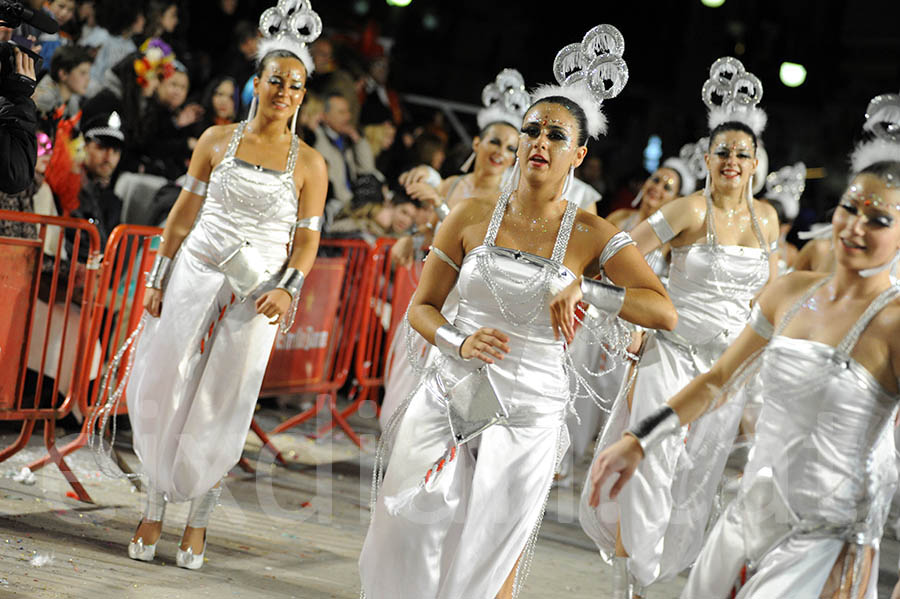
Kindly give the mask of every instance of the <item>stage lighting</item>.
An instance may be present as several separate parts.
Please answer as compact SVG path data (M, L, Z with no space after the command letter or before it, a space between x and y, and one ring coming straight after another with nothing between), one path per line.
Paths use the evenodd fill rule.
M701 2L704 6L712 8L716 8L722 6L726 0L701 0Z
M805 81L807 73L806 68L800 64L789 62L783 62L780 67L779 75L782 83L788 87L797 87L803 84Z
M645 169L651 173L657 169L662 155L662 149L661 138L657 135L653 133L648 140L647 146L645 147L643 152L644 164Z
M389 6L400 7L405 7L410 4L412 0L385 0Z

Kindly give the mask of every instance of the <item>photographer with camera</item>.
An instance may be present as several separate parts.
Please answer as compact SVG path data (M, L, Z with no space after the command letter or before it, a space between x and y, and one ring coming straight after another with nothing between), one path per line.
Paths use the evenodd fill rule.
M43 29L52 29L57 24L49 17L35 16L34 12L18 3L0 0L0 191L7 193L19 193L32 182L37 156L37 123L35 106L31 98L36 85L36 66L34 60L34 53L11 41L13 28L23 21L30 22Z

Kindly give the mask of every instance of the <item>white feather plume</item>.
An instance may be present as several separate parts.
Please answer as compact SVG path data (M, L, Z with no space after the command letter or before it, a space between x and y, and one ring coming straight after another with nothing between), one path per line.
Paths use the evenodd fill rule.
M500 106L494 105L484 108L478 112L476 118L479 129L479 131L483 131L487 126L493 123L500 122L509 124L518 131L522 125L522 116L514 114Z
M297 56L305 66L308 78L314 72L315 64L306 44L300 42L289 35L280 35L272 37L263 37L258 41L257 59L258 63L262 61L265 56L271 52L277 50L285 50Z
M755 107L737 110L732 110L724 106L720 106L709 111L708 122L710 130L725 122L737 121L747 125L759 137L763 132L767 123L767 115L763 109Z
M852 172L855 174L877 162L886 161L891 161L900 162L900 143L890 141L880 138L876 138L860 143L853 151L850 159Z
M539 87L532 93L533 102L552 96L564 96L582 108L587 118L587 133L589 137L597 138L607 132L607 121L601 109L601 104L595 100L583 80L571 85L563 86L546 84Z

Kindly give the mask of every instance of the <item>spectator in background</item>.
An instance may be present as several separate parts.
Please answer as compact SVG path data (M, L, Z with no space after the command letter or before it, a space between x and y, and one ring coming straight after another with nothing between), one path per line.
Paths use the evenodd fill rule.
M171 44L171 36L179 24L178 3L176 0L150 0L146 8L146 21L143 29L141 43L149 38L161 38Z
M89 86L92 61L91 53L85 48L73 45L61 47L51 59L49 76L45 76L38 84L32 97L35 103L39 118L58 120L62 118L72 118L79 112L81 104Z
M256 70L256 56L260 34L257 26L249 21L242 20L235 25L232 39L235 44L229 49L225 58L214 71L233 79L238 87L242 88L254 75Z
M322 123L324 108L324 101L318 96L308 91L305 97L298 116L298 130L295 132L309 145L314 147L316 140L316 132Z
M71 43L69 36L62 30L56 33L47 33L28 24L23 23L19 28L20 35L27 38L32 36L36 41L36 45L40 46L39 54L43 58L45 66L50 64L54 54L59 47ZM61 29L73 19L75 8L75 0L51 0L44 5L43 10L55 19Z
M211 81L207 86L202 97L201 106L203 110L203 117L193 128L193 137L199 138L200 134L210 126L230 124L238 120L237 110L239 105L238 94L238 88L234 79L228 76L219 76ZM304 103L309 100L307 96Z
M404 121L403 111L398 94L393 88L388 87L388 80L390 72L389 58L382 51L372 57L360 94L360 122L364 125L390 122L396 127Z
M445 146L444 140L436 134L429 132L423 132L416 137L410 150L410 158L408 162L409 166L428 165L440 172L446 157Z
M379 161L393 145L395 141L397 131L392 122L386 121L382 123L366 125L363 129L363 135L371 148L375 161L376 168L383 173L380 167Z
M91 79L86 96L92 97L99 93L107 83L107 76L113 67L129 55L137 51L137 47L131 37L144 29L145 22L143 0L133 0L123 1L105 0L96 6L96 27L80 41L81 45L98 49L91 71Z
M89 36L97 25L96 20L96 4L95 0L78 0L75 12L75 16L69 23L65 30L73 40L77 40L81 43L82 38Z
M120 222L122 203L112 190L112 178L119 164L125 137L121 127L121 121L116 113L100 113L84 123L85 157L83 168L82 186L78 196L79 206L71 212L71 216L93 221L100 235L101 247L105 247L109 235ZM84 255L81 260L87 257L88 248L83 243L80 250ZM67 236L68 255L72 257L71 240Z
M344 217L335 221L329 229L329 234L342 234L362 238L373 245L379 237L401 237L410 233L417 219L420 206L419 202L411 197L399 186L391 190L391 199L383 199L379 202L368 202L348 211Z
M576 170L575 174L579 179L593 187L596 191L602 195L606 192L606 184L604 178L603 160L598 156L588 156L583 162L581 166Z
M353 125L349 104L343 96L336 92L330 92L325 98L321 125L317 129L314 147L325 159L328 167L329 183L329 197L326 206L326 214L330 220L339 213L350 208L354 195L354 187L367 175L381 181L385 179L376 169L372 152L367 141L363 139Z
M31 213L35 212L34 197L44 184L44 176L53 148L51 140L45 132L37 132L37 157L34 177L31 183L21 192L10 194L0 192L0 210L7 210ZM37 230L34 224L15 221L0 220L0 236L33 239L37 238Z
M359 120L360 107L357 81L348 71L340 67L335 58L333 43L328 38L320 37L310 47L310 52L313 58L315 66L314 76L307 82L308 89L324 98L333 93L339 93L347 102L350 115L350 121L355 127Z

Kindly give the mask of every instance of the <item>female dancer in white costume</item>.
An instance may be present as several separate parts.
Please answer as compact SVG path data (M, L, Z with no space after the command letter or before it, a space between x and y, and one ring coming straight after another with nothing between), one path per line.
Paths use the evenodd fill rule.
M585 391L577 394L574 401L577 417L571 413L567 420L571 445L561 463L557 484L563 487L571 486L574 470L574 462L580 460L595 440L605 411L600 400L615 398L631 362L621 362L608 355L601 344L591 343L588 333L577 333L569 349L574 364L593 393ZM639 205L637 209L621 209L612 213L606 220L624 231L630 231L662 205L678 197L691 194L696 188L697 174L705 175L705 165L703 159L706 149L705 142L699 152L699 162L696 155L698 144L685 144L678 157L670 157L644 182L633 205ZM664 283L668 273L668 252L658 248L645 257L652 270ZM641 340L640 333L636 332L629 352L637 353Z
M710 79L704 86L704 100L711 106L707 183L703 192L669 202L632 231L640 251L648 253L667 241L672 246L668 288L680 316L676 331L647 333L636 375L625 382L597 446L597 452L618 440L626 427L641 421L700 373L705 372L746 324L752 300L775 271L778 261L772 252L778 237L778 224L773 207L752 198L752 176L757 163L755 156L758 132L764 123L764 113L755 106L762 92L760 82L732 57L714 62ZM641 595L641 587L675 575L691 564L703 541L696 533L705 527L716 488L697 499L693 479L711 469L723 470L726 455L716 456L716 463L701 463L691 460L691 449L711 437L733 435L738 422L717 423L718 429L706 425L693 428L687 438L667 440L653 451L619 499L593 508L586 504L590 486L586 481L580 508L581 525L615 567L613 582L615 599ZM710 101L711 87L724 101L720 107ZM737 81L753 83L753 87L738 89Z
M779 279L761 293L748 326L715 364L598 457L591 475L591 503L597 506L611 473L619 474L609 492L613 496L623 489L643 456L652 455L657 444L671 438L681 442L681 425L704 420L720 411L734 411L731 399L744 381L758 381L764 396L755 442L738 494L715 524L691 572L682 599L723 599L731 596L741 570L747 565L749 577L737 593L738 599L817 599L821 597L875 598L878 567L875 555L896 477L895 470L877 466L894 462L893 424L900 398L900 288L890 280L890 269L900 254L900 123L895 122L900 100L897 95L870 109L866 128L880 137L854 152L854 177L832 218L836 265L834 273L794 272Z
M513 69L503 69L495 80L484 88L482 96L485 107L475 116L481 133L472 142L473 153L462 168L465 172L474 163L473 172L450 177L441 181L435 170L427 166L417 167L401 175L400 181L414 198L434 204L440 222L447 216L452 208L469 197L493 201L499 196L502 177L514 165L519 139L519 131L525 111L531 102L520 73ZM408 322L403 320L392 338L385 380L385 393L378 420L384 429L399 404L403 402L419 383L419 376L407 357L407 342ZM454 319L458 305L458 291L454 288L441 310L448 322ZM408 352L423 359L431 346L420 335L415 335ZM400 258L401 262L410 261L414 253L413 236L399 240L397 245L408 244L401 252L410 258Z
M327 184L326 168L322 156L302 142L290 128L305 94L307 77L314 65L305 46L321 32L321 23L308 6L294 13L311 24L310 35L300 38L287 30L280 35L269 27L287 23L284 2L262 14L258 72L253 85L258 107L249 120L238 124L211 127L202 134L189 166L188 180L167 220L157 259L147 281L145 308L153 318L146 320L127 388L127 400L134 436L134 447L148 483L146 511L127 551L131 558L150 562L154 556L167 501L191 501L190 515L175 563L192 570L202 566L208 520L220 490L218 483L240 457L272 345L279 319L291 320L305 272L309 272L316 255ZM221 265L244 242L253 250L243 256L257 261L256 272L274 273L267 291L254 293L244 301L226 272L236 261Z
M526 114L517 156L522 173L495 203L468 199L455 208L439 229L409 313L410 324L443 353L413 396L398 410L385 433L376 466L375 488L378 492L359 564L363 595L369 599L415 597L449 599L491 599L516 595L526 574L553 474L566 443L564 421L570 398L563 337L572 340L576 302L582 298L603 311L646 326L668 328L674 326L675 312L659 282L627 237L600 218L577 209L573 203L559 201L566 178L586 156L585 139L604 130L599 100L617 95L626 80L621 33L609 26L598 26L575 48L582 63L593 67L604 58L602 75L614 85L606 89L602 80L590 86L571 73L572 85L542 87L537 101ZM451 431L448 410L458 398L478 404L486 393L460 396L455 384L481 367L488 369L480 380L507 406L508 416L467 443L458 446ZM439 313L444 300L459 277L460 309L452 325ZM595 272L603 264L614 286L581 277L583 271ZM381 484L379 468L384 451L392 458ZM565 82L567 73L556 70L558 82ZM455 399L448 405L444 389Z

